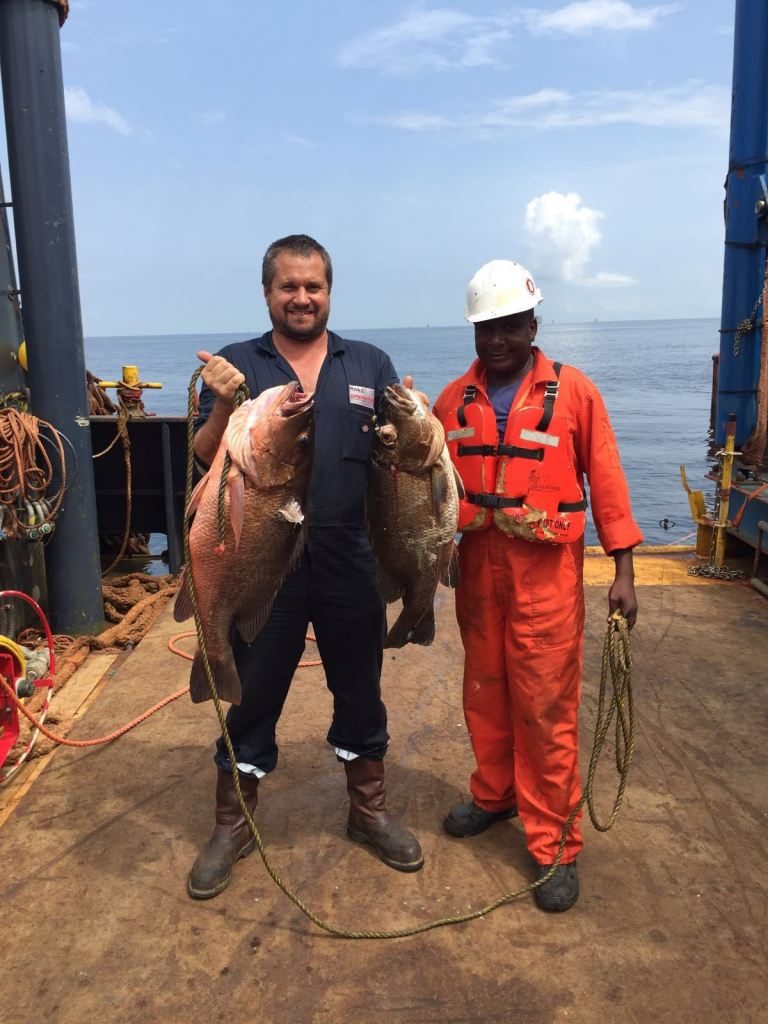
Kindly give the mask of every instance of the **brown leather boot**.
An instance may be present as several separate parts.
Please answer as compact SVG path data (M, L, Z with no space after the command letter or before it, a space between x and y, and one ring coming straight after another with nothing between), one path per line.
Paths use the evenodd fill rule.
M214 897L224 890L231 881L235 863L252 852L256 844L250 828L244 816L237 796L232 773L219 768L216 795L216 824L211 838L199 853L188 878L188 893L194 899L208 899ZM239 778L241 790L249 811L252 815L257 805L258 776L240 773Z
M416 871L422 867L424 859L418 840L407 830L387 814L383 761L375 761L360 756L351 761L344 762L350 799L350 808L347 829L347 836L354 841L371 845L384 863L397 870L408 872Z

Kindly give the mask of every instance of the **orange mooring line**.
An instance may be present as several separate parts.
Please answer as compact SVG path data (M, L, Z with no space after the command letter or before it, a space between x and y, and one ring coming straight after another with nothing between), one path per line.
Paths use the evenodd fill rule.
M197 636L196 630L191 630L176 634L168 641L168 646L169 650L183 658L192 661L194 656L184 651L177 646L175 642L179 640ZM304 660L299 663L298 668L315 667L322 665L322 659L316 659ZM316 642L315 637L311 634L307 634L305 640L312 642Z

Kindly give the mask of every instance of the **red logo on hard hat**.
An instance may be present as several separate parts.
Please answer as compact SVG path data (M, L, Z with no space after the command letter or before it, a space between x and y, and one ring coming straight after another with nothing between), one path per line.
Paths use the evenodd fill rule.
M535 287L534 283L530 277L526 281L526 286L530 294L534 295L535 291Z

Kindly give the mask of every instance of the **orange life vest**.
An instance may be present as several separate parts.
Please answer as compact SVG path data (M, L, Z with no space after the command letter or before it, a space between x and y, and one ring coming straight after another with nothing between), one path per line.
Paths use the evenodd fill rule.
M525 406L510 413L503 443L500 442L494 409L484 394L478 402L478 387L472 384L466 386L460 407L449 412L444 421L447 442L451 458L461 477L466 493L460 504L458 530L463 531L482 530L494 525L502 532L536 542L565 543L579 539L584 534L587 505L576 470L576 461L567 421L555 411L561 364L555 363L556 380L546 382L543 406Z

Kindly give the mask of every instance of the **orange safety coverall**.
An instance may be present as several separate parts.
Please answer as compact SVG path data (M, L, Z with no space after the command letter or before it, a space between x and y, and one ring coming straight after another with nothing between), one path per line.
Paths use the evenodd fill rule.
M530 852L539 864L553 863L566 819L580 796L578 756L578 709L580 700L584 618L583 571L584 539L562 544L538 543L503 534L494 526L463 534L459 548L460 580L456 593L456 612L465 652L463 690L464 712L477 764L469 785L475 804L490 812L517 806ZM631 514L629 495L614 435L603 400L593 383L574 367L562 367L556 410L567 418L580 481L588 478L593 518L605 553L635 546L644 539ZM475 384L478 390L476 401L489 405L484 365L477 359L467 373L447 386L437 400L434 411L441 420L461 404L466 385ZM522 382L512 408L543 404L545 382L556 379L552 362L536 347L533 369ZM574 861L584 843L578 821L570 831L561 863Z

